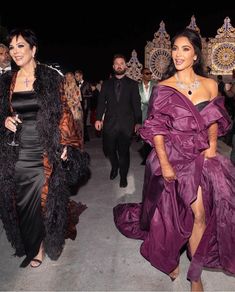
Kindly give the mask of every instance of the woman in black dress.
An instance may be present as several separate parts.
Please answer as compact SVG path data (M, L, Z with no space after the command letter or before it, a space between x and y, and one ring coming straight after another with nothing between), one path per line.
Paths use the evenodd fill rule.
M9 46L10 54L19 69L14 72L3 74L0 80L1 107L0 112L0 133L1 137L0 148L0 214L7 236L13 247L17 256L27 255L20 266L25 267L30 263L31 267L38 267L42 261L45 253L53 260L57 260L62 251L66 238L76 239L76 230L75 226L78 222L78 215L87 207L69 200L70 190L63 167L63 162L69 157L72 161L74 150L83 148L82 129L78 129L78 123L75 124L64 94L63 77L58 71L35 61L35 56L37 49L37 39L34 33L28 29L15 29L9 33ZM12 146L13 133L15 133L16 146Z

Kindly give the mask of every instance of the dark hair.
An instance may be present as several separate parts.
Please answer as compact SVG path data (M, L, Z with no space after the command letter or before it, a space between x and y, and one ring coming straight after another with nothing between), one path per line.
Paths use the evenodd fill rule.
M38 46L38 41L36 36L34 32L30 29L24 29L18 28L11 30L7 38L8 46L14 37L19 38L17 37L22 36L24 39L29 45L31 49L35 46L37 50Z
M0 48L2 48L8 51L10 50L8 48L5 44L1 43L0 43Z
M74 74L79 74L83 76L83 71L81 69L77 69L79 70L76 70Z
M74 73L72 71L68 71L64 74L67 75L69 74L74 76Z
M151 73L151 70L149 68L145 67L144 66L141 70L141 74L142 74L146 71L150 71Z
M181 31L180 31L172 38L171 42L171 46L172 48L177 38L182 37L186 37L189 41L193 47L196 55L197 55L197 59L194 61L193 68L194 72L199 75L204 76L205 76L205 74L203 68L202 46L200 35L194 30L187 28ZM165 73L163 75L162 80L164 80L174 75L177 71L173 62L172 57L170 63L168 66Z
M126 61L126 57L122 54L115 54L113 58L113 64L117 58L121 58L124 59L125 63Z
M235 78L235 69L233 69L232 72L232 78Z

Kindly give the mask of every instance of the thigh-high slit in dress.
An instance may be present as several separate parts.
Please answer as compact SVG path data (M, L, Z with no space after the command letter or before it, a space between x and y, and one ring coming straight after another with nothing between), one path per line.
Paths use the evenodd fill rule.
M203 268L220 269L235 276L235 255L234 251L235 233L235 168L229 159L218 153L212 158L204 159L203 151L209 147L208 128L216 122L218 126L218 136L223 136L230 129L230 119L224 107L223 97L217 97L210 101L203 101L196 105L191 102L187 97L173 87L158 85L153 91L149 108L148 117L140 131L141 138L154 147L154 138L157 134L164 136L165 148L170 162L176 173L177 180L170 182L165 181L162 176L160 163L156 152L154 148L149 155L146 162L145 175L143 187L143 197L141 203L129 203L119 204L114 207L114 221L119 231L127 237L143 240L140 249L141 254L155 267L167 274L171 273L179 264L180 256L182 249L187 246L192 233L194 221L194 215L190 206L196 199L199 186L201 188L206 220L206 228L193 256L188 252L190 261L187 277L190 281L199 281Z

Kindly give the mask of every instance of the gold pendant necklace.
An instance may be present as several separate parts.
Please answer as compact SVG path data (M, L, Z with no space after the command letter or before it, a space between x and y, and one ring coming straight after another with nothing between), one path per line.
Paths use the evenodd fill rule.
M177 81L176 84L177 87L182 90L187 90L187 94L190 96L194 93L192 92L199 88L200 84L200 82L195 76L195 78L194 82L193 82L189 84L187 84L179 80L177 73L174 74L176 75L174 75Z

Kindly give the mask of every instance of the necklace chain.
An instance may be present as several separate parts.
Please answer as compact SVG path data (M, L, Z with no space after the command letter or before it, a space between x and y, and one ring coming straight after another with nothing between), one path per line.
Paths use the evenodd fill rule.
M176 85L179 89L183 90L187 90L187 94L190 95L192 95L193 91L194 91L199 88L200 84L200 82L195 76L195 78L194 82L193 82L189 84L187 84L179 80L177 73L175 75L176 81L177 79Z
M26 85L24 86L29 87L29 84L33 82L33 80L31 74L26 74L25 71L21 70L20 70L22 78L23 78L23 81L22 82Z

